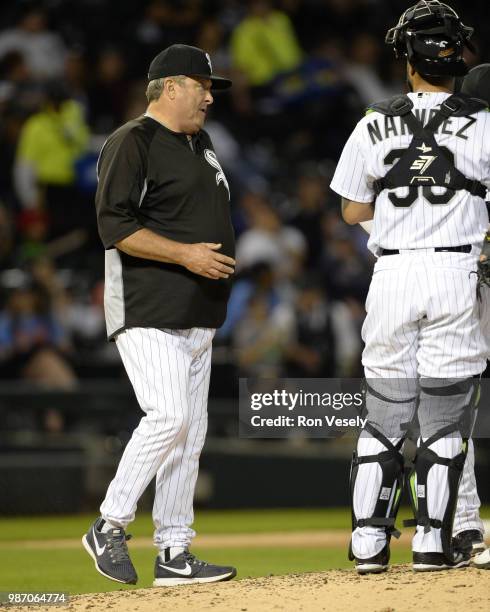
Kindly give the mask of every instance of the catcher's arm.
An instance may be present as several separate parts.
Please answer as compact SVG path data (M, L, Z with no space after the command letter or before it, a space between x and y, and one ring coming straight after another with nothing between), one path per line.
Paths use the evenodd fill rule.
M342 215L345 222L352 225L373 219L374 215L374 208L373 203L364 203L353 201L342 197Z

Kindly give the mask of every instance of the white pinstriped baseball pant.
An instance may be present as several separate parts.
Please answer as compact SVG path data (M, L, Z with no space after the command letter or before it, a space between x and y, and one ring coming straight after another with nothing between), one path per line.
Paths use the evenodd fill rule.
M207 328L196 328L180 330L145 328L129 328L116 337L117 347L141 408L145 413L127 445L100 509L102 517L125 528L134 518L138 500L156 475L155 496L153 509L154 541L160 550L172 546L188 546L195 533L191 526L193 522L193 497L198 473L199 459L207 431L207 408L211 363L212 341L216 330Z
M380 257L376 265L366 305L367 315L363 328L363 338L366 344L363 359L366 378L394 378L414 380L420 376L446 379L471 377L485 370L488 351L488 342L482 324L480 307L476 302L476 276L469 274L477 268L475 254L450 253L433 253L421 249L403 254ZM453 530L454 535L468 529L484 530L479 516L480 501L478 496L474 471L474 448L471 440L461 480ZM376 463L367 463L359 467L354 496L354 508L357 517L372 516L381 480L381 467ZM355 529L352 540L354 554L360 558L368 558L380 552L386 541L384 530L373 526ZM435 465L431 470L428 483L432 490L445 491L441 498L430 496L427 500L430 514L441 518L447 502L446 467ZM412 549L421 552L442 552L438 530L433 529L427 534L418 526ZM441 456L452 457L459 453L460 443L454 436L440 440L430 447ZM368 436L359 438L357 450L359 456L377 454L387 449L379 441ZM394 444L399 438L391 440Z

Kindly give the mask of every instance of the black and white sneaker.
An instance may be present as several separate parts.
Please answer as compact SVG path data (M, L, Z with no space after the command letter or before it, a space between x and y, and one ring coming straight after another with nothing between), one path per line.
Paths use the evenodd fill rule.
M384 572L387 570L390 556L389 546L387 543L384 548L375 556L365 559L360 559L354 556L356 569L359 574L376 574Z
M483 552L486 548L482 533L478 530L474 529L460 532L453 539L453 548L458 551L469 552L472 557Z
M156 587L163 586L170 586L184 584L203 583L207 583L231 580L236 576L236 568L229 566L221 566L209 564L198 559L187 550L185 550L169 561L164 561L158 555L155 562L155 578L152 585Z
M136 584L138 578L134 567L130 559L126 542L131 536L126 534L123 528L113 528L102 534L101 529L105 523L104 519L98 518L82 539L83 546L95 562L95 566L98 572L107 578L117 582L128 584Z
M443 553L433 552L424 553L418 552L413 552L413 571L423 572L436 571L450 569L456 569L470 566L471 557L469 552L458 551L454 551L454 559L452 562L448 561Z

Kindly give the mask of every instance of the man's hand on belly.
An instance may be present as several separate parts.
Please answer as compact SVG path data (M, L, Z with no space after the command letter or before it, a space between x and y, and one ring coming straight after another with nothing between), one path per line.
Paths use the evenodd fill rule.
M182 255L182 259L180 263L190 271L196 274L213 279L227 278L234 273L235 259L218 252L222 245L214 243L195 243L187 245Z
M175 241L159 235L150 230L143 228L114 244L118 249L134 257L181 265L193 273L212 279L228 278L234 272L235 260L217 251L223 246L215 243L198 243L188 244Z

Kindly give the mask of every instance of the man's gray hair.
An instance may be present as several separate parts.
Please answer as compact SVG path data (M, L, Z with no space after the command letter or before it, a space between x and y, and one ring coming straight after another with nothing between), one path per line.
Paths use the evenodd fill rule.
M153 101L157 101L160 97L164 89L165 80L168 78L171 78L177 82L178 84L183 85L186 77L179 75L177 76L167 77L151 80L148 84L146 92L146 96L149 103Z
M146 96L149 103L155 101L159 99L163 91L164 85L164 78L157 79L151 80L148 84L146 92Z

